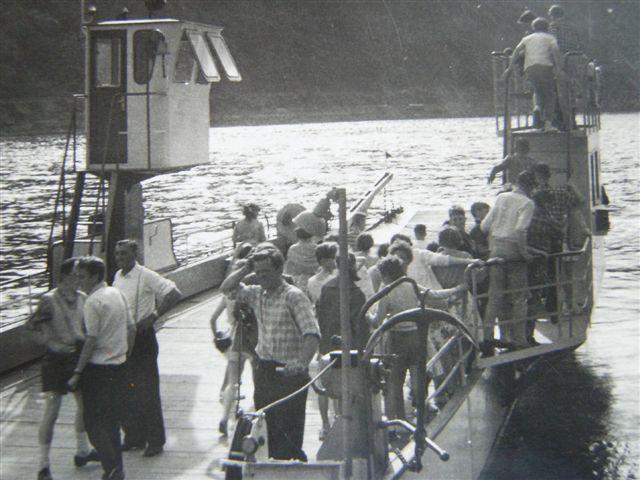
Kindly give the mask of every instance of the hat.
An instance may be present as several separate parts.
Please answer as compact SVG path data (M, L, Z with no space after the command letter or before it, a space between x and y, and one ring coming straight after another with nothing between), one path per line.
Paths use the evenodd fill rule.
M523 12L519 18L518 17L517 23L524 24L528 25L529 24L536 18L536 16L532 11L527 9Z
M276 228L279 236L285 238L291 243L295 243L297 239L295 232L296 226L293 222L293 219L306 208L299 204L292 203L286 205L282 208L281 208L276 217Z
M321 237L325 235L326 231L326 223L324 219L319 217L312 212L307 211L303 211L296 216L293 221L296 227L301 228L313 236Z
M555 4L550 7L547 14L553 18L559 18L564 16L564 11L562 7L559 5Z

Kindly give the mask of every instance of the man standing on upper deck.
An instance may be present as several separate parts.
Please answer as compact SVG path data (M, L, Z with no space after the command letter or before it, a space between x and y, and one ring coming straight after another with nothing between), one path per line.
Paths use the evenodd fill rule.
M275 247L262 249L253 254L245 264L226 278L220 287L222 293L228 295L235 294L236 300L249 304L255 312L258 324L257 362L254 372L254 403L257 410L296 391L309 381L308 366L318 348L320 332L310 301L300 289L285 282L282 277L284 260L282 255ZM295 459L306 461L306 456L302 448L304 432L307 389L286 402L268 410L266 414L269 456L276 459ZM239 282L254 270L259 285L246 286Z
M133 240L121 240L116 244L115 259L119 269L115 275L113 286L119 289L127 299L131 315L137 328L136 338L132 353L127 363L127 407L122 420L122 426L125 434L123 450L140 449L146 448L143 455L147 457L154 456L162 452L166 439L161 405L157 359L158 353L158 344L153 323L181 299L182 295L174 283L136 262L138 244Z
M549 31L556 39L561 54L564 55L568 52L580 50L579 36L576 30L571 24L567 22L564 13L564 9L558 5L553 5L548 9L548 14L551 20L549 26ZM558 98L556 103L555 116L552 124L562 130L573 127L574 121L574 115L572 109L572 105L575 101L571 94L572 90L570 87L570 78L576 74L575 68L569 61L562 66L567 70L568 76L558 79Z
M124 474L118 421L124 406L125 361L131 350L135 333L135 326L130 316L126 298L115 288L109 287L104 280L105 272L105 264L100 258L90 256L81 258L78 263L78 278L81 288L88 296L83 309L86 338L72 377L67 382L69 389L73 391L80 385L84 408L84 418L85 426L91 442L97 450L104 472L103 479L110 480L124 480Z
M501 325L501 341L513 344L515 348L527 346L526 327L524 320L527 312L527 263L532 257L527 248L527 231L535 209L534 202L529 198L535 186L535 176L529 171L524 171L518 177L514 191L502 193L497 197L496 202L481 224L482 231L489 235L490 257L503 259L507 263L494 265L490 269L490 278L489 297L484 320L484 339L482 347L484 355L492 353L494 322L497 316L501 321L514 322ZM511 316L505 310L505 290L515 290L508 294L511 306Z
M564 15L564 9L559 5L556 4L549 7L548 14L551 20L549 23L549 33L553 35L556 39L559 49L562 54L572 51L579 51L579 36L576 30L571 24L566 21L566 17Z
M549 33L549 23L543 18L539 17L532 22L533 33L524 37L514 51L510 59L509 65L504 74L505 78L511 73L514 65L520 57L524 57L524 70L527 81L532 85L533 93L533 122L535 128L551 129L551 119L554 114L556 86L556 80L562 73L561 67L562 63L560 51L555 37Z

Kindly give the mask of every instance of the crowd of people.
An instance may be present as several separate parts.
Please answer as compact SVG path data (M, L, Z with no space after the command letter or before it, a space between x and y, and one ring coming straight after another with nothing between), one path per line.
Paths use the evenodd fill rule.
M363 347L370 331L395 314L421 305L410 283L402 283L381 299L364 319L358 315L366 300L384 287L407 275L428 293L427 306L449 312L470 327L482 321L481 355L493 356L496 348L520 349L537 345L534 332L536 311L543 305L551 322L558 321L558 289L552 284L558 271L549 256L567 247L567 228L579 215L583 199L570 184L552 188L550 167L529 157L528 142L520 137L515 144L515 153L490 170L489 183L500 172L514 184L498 195L493 206L477 201L469 207L475 225L467 232L466 208L455 204L431 243L425 224L413 225L412 235L396 234L378 246L364 227L363 215L354 216L349 232L359 232L348 248L348 275L352 348ZM49 453L55 424L63 395L72 391L77 403L75 464L81 467L91 461L101 461L105 480L124 479L122 451L141 450L147 458L161 454L166 440L160 395L155 322L183 296L175 284L137 262L137 242L123 239L116 246L115 259L119 268L110 287L105 281L105 263L97 257L72 258L61 263L57 287L44 295L28 324L48 349L42 363L42 383L46 398L45 412L39 431L40 458L38 480L51 480ZM260 409L297 390L308 382L310 361L340 347L340 295L337 235L324 235L307 213L298 224L294 218L296 244L267 242L255 205L245 209L246 221L238 224L237 245L220 290L226 296L210 318L216 344L229 360L221 392L223 413L218 430L226 436L245 363L249 359L253 373L255 409ZM414 390L420 349L415 323L405 322L395 326L386 334L381 351L394 356L384 391L386 416L406 419L404 388L407 372ZM307 394L303 393L265 412L269 431L269 456L273 458L307 460L302 448ZM426 348L430 358L456 333L451 326L437 324L431 329ZM444 354L428 373L436 389L457 360ZM329 399L320 395L321 440L331 428ZM232 332L223 332L217 320L226 308ZM471 297L468 265L476 266L475 298ZM334 414L340 414L340 399L333 399ZM493 339L497 319L501 338ZM446 389L436 402L447 402ZM306 225L314 225L313 232L305 231ZM582 234L590 233L582 224Z
M427 306L447 311L471 327L478 318L483 328L479 338L482 356L494 356L496 348L519 349L537 345L534 335L535 315L543 304L551 321L557 321L557 288L548 285L555 280L555 267L549 255L565 249L568 222L580 209L583 200L571 185L550 187L550 166L530 159L528 142L521 138L516 141L514 155L505 159L491 171L489 182L500 172L514 182L505 186L492 207L482 201L473 203L469 210L474 219L474 226L467 232L465 207L453 205L435 240L428 243L426 225L414 224L413 235L396 234L386 243L377 246L363 227L349 246L349 308L354 348L362 346L371 330L396 313L420 306L411 284L401 284L379 302L366 319L359 318L358 313L368 298L385 286L404 276L414 279L428 293ZM315 354L319 357L340 347L338 243L335 235L318 236L297 225L295 232L298 241L289 247L251 239L243 247L249 254L235 261L220 289L235 306L228 309L233 335L228 356L234 379L228 381L237 386L241 370L235 367L236 359L251 358L256 384L255 407L260 408L278 398L291 393L309 380L308 367ZM394 356L385 391L385 414L391 418L405 418L404 384L408 372L413 384L420 348L414 323L401 323L391 329L384 341L383 352ZM295 402L289 402L267 412L269 431L269 455L274 458L307 458L301 447L306 393ZM451 326L437 324L430 332L427 347L428 355L433 356L455 333ZM430 377L437 389L457 360L444 355L433 367ZM328 398L319 396L322 425L319 436L324 439L331 426ZM475 299L470 296L471 283L466 272L469 265L477 267ZM219 431L226 435L230 401L225 399L225 412ZM242 336L255 338L254 343L238 349L234 346ZM238 311L251 311L249 324L241 327ZM217 338L225 337L214 320L212 327ZM338 399L332 403L336 415L341 411ZM500 331L500 340L493 339L496 323ZM436 402L446 401L447 391ZM272 386L278 384L277 395Z

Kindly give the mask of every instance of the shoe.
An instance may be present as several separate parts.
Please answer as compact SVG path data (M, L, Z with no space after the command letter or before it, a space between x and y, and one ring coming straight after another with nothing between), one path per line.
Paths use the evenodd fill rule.
M148 445L144 451L143 455L141 456L146 457L153 457L158 455L162 453L163 451L163 446L161 445L158 446Z
M219 431L222 436L227 436L228 434L228 421L224 419L219 421Z
M92 461L96 462L100 461L98 453L94 448L88 454L84 456L80 455L74 455L74 463L76 467L81 467L85 466L88 462L92 462Z
M102 480L124 480L125 476L123 472L116 468L116 469L112 470L109 474L106 473L102 475Z
M319 439L320 441L324 441L328 433L329 428L324 428L324 427L319 430Z
M126 452L130 451L141 450L145 448L145 444L140 445L125 443L124 442L121 446L121 451Z
M495 352L493 343L494 342L485 340L480 343L480 347L481 357L484 358L495 356L494 355Z
M37 480L53 480L49 467L44 467L39 471L37 476Z

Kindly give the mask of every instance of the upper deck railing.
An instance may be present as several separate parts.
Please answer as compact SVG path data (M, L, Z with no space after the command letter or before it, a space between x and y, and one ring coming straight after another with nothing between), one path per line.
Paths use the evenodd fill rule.
M573 119L572 129L591 128L600 129L600 93L601 89L600 68L591 60L582 53L577 51L572 51L564 54L563 59L563 71L566 76L556 81L556 86L560 101L564 104L563 108ZM496 129L499 136L504 135L505 127L509 131L516 131L534 128L532 113L532 91L526 80L522 69L516 66L505 76L505 72L509 64L510 56L502 52L492 52L492 64L494 105Z

